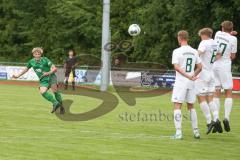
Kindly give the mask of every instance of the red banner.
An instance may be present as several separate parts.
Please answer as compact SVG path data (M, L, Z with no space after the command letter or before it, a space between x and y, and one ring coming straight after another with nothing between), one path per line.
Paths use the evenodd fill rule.
M237 78L238 77L233 77L233 91L240 91L240 78L239 77Z

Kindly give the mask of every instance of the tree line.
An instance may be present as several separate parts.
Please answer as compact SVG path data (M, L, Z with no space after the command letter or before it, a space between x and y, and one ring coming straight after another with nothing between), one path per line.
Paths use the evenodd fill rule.
M74 49L79 54L90 54L100 58L101 54L102 0L0 0L0 61L11 61L24 62L31 58L31 49L36 46L44 47L45 52L45 56L49 57L57 64L63 63L69 49ZM201 39L197 35L199 29L206 27L211 27L215 32L220 30L220 25L222 21L227 20L233 21L237 32L240 27L240 0L230 0L226 1L220 0L130 0L111 0L111 41L115 44L119 44L124 41L130 42L131 46L129 49L121 49L127 46L118 47L111 52L113 56L120 54L126 55L130 61L137 62L154 62L166 66L171 67L171 62L172 50L178 46L176 35L179 30L184 29L189 31L190 35L190 44L196 49ZM127 32L128 26L134 23L139 24L142 30L141 34L136 37L131 37ZM234 63L235 70L239 69L240 58L238 56Z

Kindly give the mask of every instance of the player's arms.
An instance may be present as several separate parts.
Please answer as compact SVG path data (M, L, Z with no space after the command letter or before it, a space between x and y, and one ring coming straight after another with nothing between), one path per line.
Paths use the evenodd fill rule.
M57 72L57 68L54 64L53 66L52 64L51 69L49 72L44 72L42 76L40 77L48 76L52 74Z
M73 68L77 67L79 64L77 61L72 67Z
M58 72L57 71L57 67L54 65L51 66L50 74Z
M239 33L237 31L233 31L230 33L232 36L235 36Z
M219 60L222 56L222 54L221 53L217 53L215 59L215 61Z
M188 75L178 64L172 64L174 65L174 69L182 75L187 78L191 80L192 80L192 76Z
M231 53L230 57L232 61L233 60L236 58L236 53Z
M30 68L25 67L20 73L15 75L15 74L11 77L15 79L20 77L26 73L29 69Z
M193 80L196 80L196 78L201 71L202 71L202 64L200 63L198 64L196 64L196 70L194 71Z

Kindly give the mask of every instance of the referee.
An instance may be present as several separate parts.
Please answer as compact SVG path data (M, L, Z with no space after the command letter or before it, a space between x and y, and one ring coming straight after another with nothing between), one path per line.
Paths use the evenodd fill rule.
M70 73L72 72L74 79L73 77L72 84L72 90L75 90L75 77L76 77L75 73L75 69L78 64L76 54L74 50L69 50L68 55L69 55L67 59L66 59L64 64L65 74L65 90L69 89L68 88L68 84Z

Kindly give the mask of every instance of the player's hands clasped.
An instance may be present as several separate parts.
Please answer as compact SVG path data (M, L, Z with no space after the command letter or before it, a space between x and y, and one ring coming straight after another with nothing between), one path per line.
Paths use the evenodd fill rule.
M197 80L197 77L196 76L192 76L191 79L193 81Z
M188 79L193 81L197 80L197 77L193 75L194 76L189 76L187 77Z

